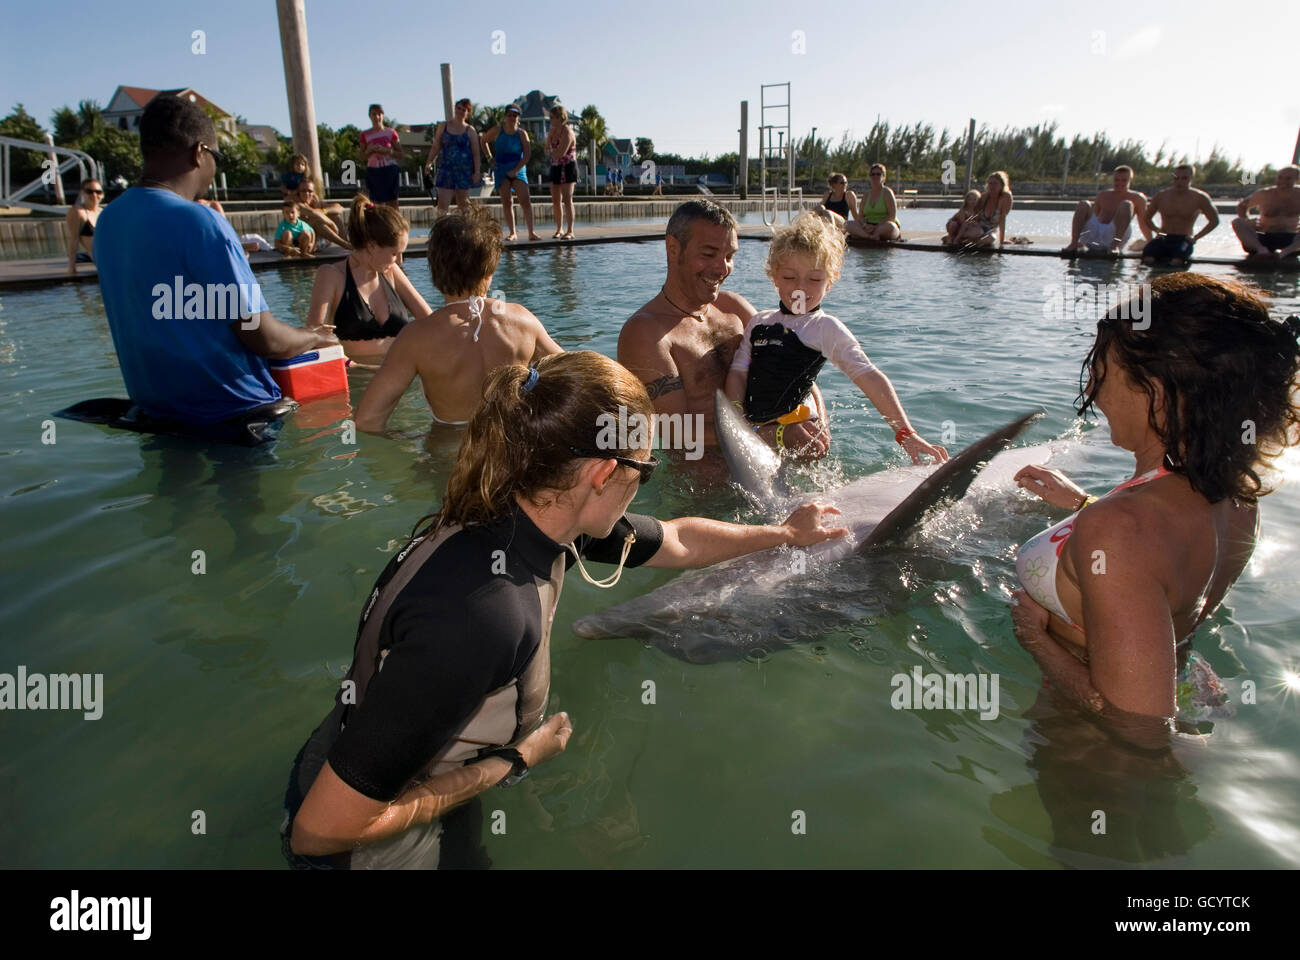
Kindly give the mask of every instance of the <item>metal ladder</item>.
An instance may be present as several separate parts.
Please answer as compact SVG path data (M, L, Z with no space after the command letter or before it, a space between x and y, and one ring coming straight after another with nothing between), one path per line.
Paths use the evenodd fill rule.
M78 168L82 182L91 178L103 180L102 166L85 152L70 148L0 136L0 206L20 207L54 213L65 213L68 208L24 200L23 198L38 191L74 167ZM16 190L11 189L12 170L11 157L11 148L31 150L50 157L46 162L47 166L36 179ZM51 163L52 155L61 155L67 158L57 163Z
M773 226L778 219L781 188L780 183L783 164L786 189L785 198L787 222L792 221L796 210L803 210L803 192L801 187L795 186L795 147L793 142L791 124L791 83L763 84L760 89L760 124L759 128L760 182L762 193L762 214L765 225ZM769 97L777 97L776 90L784 90L784 102L769 103ZM774 183L769 185L769 169ZM776 133L777 144L771 142ZM771 198L770 209L768 202L769 194ZM797 208L795 204L796 194L798 198Z

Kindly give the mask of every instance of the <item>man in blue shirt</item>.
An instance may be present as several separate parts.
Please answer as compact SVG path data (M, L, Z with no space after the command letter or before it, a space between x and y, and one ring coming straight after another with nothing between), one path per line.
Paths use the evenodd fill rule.
M158 96L147 106L139 124L144 167L140 186L127 190L101 213L93 243L101 291L121 371L131 400L147 417L217 430L282 398L263 357L291 357L337 341L332 333L303 330L273 319L235 233L223 216L195 201L209 190L220 158L213 121L195 103L172 96Z

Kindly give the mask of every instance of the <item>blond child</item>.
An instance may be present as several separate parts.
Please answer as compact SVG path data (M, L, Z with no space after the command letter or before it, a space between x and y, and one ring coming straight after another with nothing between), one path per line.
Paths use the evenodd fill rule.
M965 194L963 205L954 216L947 221L947 233L942 242L946 245L952 245L956 243L964 225L972 219L978 217L981 195L980 191L972 189Z
M832 224L813 214L803 214L788 226L777 230L770 245L766 269L780 297L779 309L760 312L749 320L727 376L724 391L728 399L737 405L752 424L779 423L776 435L777 449L784 450L783 425L817 416L808 395L824 362L828 359L851 379L895 430L895 439L916 464L926 455L940 461L948 459L945 448L927 443L911 426L890 380L867 358L856 338L840 320L820 309L824 297L839 277L846 240Z

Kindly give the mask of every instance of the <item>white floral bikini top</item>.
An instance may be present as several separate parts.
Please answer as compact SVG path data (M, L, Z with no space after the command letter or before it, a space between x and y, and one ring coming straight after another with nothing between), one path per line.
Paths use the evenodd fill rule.
M1061 553L1072 532L1080 509L1069 517L1028 540L1018 551L1016 562L1019 579L1030 597L1046 609L1082 632L1084 628L1072 620L1065 610L1057 592L1057 571ZM1118 485L1105 496L1142 485L1171 473L1164 465Z

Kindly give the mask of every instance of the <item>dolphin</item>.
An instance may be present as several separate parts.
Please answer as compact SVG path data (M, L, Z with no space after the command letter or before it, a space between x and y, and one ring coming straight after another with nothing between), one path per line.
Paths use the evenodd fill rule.
M1046 461L1052 453L1048 444L1007 451L1007 446L1043 413L1030 413L983 437L943 464L898 466L865 476L836 490L813 494L792 492L780 473L778 457L756 436L719 392L715 401L716 430L721 450L740 489L769 515L783 515L799 503L814 499L829 502L841 511L840 521L851 535L802 548L768 550L683 574L652 592L574 621L573 633L587 639L622 637L644 640L687 662L706 663L742 658L758 647L764 651L789 646L811 633L818 633L877 596L897 592L898 564L880 561L891 546L901 543L917 530L926 514L940 502L961 498L972 486L987 491L1008 486L1012 477L1022 466ZM861 579L825 576L832 565L857 553L867 558L867 580L882 582L873 592Z

